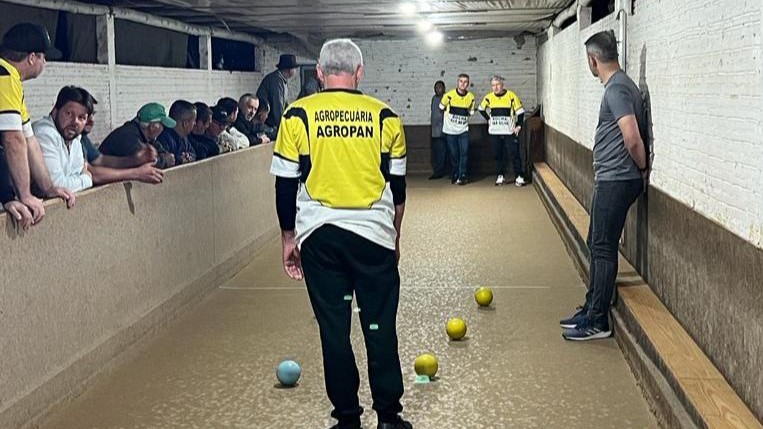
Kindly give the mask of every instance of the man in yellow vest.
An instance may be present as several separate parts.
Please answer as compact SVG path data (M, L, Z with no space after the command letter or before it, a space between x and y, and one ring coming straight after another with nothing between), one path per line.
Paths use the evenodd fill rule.
M470 80L469 75L461 73L458 77L457 88L445 93L440 102L440 109L445 111L442 132L445 138L451 162L451 182L460 185L465 185L468 181L469 122L469 118L475 111L475 99L473 93L468 91Z
M2 147L0 154L0 202L9 213L25 229L40 222L46 213L41 199L31 193L33 183L39 190L38 196L50 198L62 198L70 208L75 204L75 195L64 188L55 186L50 176L43 158L41 147L35 137L24 98L23 81L34 79L42 73L48 59L59 59L62 53L52 45L47 30L40 25L29 23L22 23L14 26L5 33L0 48L0 143Z
M511 160L515 176L515 186L524 186L526 183L520 155L518 134L522 127L525 111L519 98L514 92L505 89L505 79L495 74L491 80L492 91L485 96L478 109L480 113L489 123L488 133L495 151L496 169L496 187L505 184L506 156L507 149Z
M397 114L380 101L356 90L363 75L362 52L349 38L327 41L321 50L317 72L326 90L295 101L284 113L275 143L271 171L276 177L276 204L282 235L284 271L294 280L305 279L310 300L320 328L326 388L334 409L331 415L339 421L332 429L360 429L362 409L357 395L360 380L350 340L353 293L361 310L359 314L367 349L370 385L379 429L412 429L411 424L401 419L403 387L396 328L400 283L398 268L400 230L405 207L406 142L402 124Z

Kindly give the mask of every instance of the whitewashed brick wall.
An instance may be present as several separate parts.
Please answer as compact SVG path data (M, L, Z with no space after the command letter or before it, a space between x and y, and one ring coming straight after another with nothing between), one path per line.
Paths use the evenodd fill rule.
M537 50L534 38L528 37L520 48L514 38L496 38L477 40L452 41L439 48L431 48L420 38L401 40L357 40L364 56L366 75L360 86L361 90L388 103L401 117L406 125L428 125L430 121L430 104L434 82L444 80L448 89L454 88L459 73L466 73L470 75L477 102L490 90L490 75L499 74L506 78L508 88L517 93L528 111L536 106ZM473 115L472 122L484 122L480 115Z
M102 65L63 63L50 62L39 78L25 82L25 99L33 120L48 114L61 87L65 85L81 86L91 92L98 100L96 120L96 126L93 132L93 140L98 143L115 127L132 118L143 104L153 101L163 103L168 110L172 102L178 99L185 99L192 102L201 101L211 105L224 95L236 99L245 92L255 93L264 74L257 72L234 72L178 69L117 65L115 76L116 99L111 100L109 90L110 83L108 66ZM280 52L271 46L264 45L260 51L266 73L274 69ZM289 82L290 100L296 98L300 87L300 79L296 77ZM112 119L109 106L111 102L116 103L116 115Z
M763 83L761 79L761 2L757 0L711 0L700 1L678 0L669 2L637 1L635 15L629 16L627 72L641 86L648 85L652 103L654 146L653 185L759 247L763 247L763 172L763 142L761 131ZM539 48L539 94L547 123L587 147L592 148L602 87L590 74L585 61L583 42L596 31L618 27L618 22L611 16L580 32L576 24L557 34Z

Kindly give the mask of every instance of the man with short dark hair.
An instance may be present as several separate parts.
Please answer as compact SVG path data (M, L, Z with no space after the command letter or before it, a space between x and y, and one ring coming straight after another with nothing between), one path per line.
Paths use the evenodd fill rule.
M281 117L287 104L288 94L288 88L287 83L295 74L298 66L295 55L289 54L282 54L276 67L278 69L264 77L256 93L259 98L267 100L271 110L266 122L268 126L276 128L280 125Z
M195 125L191 133L188 137L195 150L197 161L205 159L219 154L219 148L217 144L217 136L213 139L206 138L206 133L212 122L212 110L207 104L200 102L194 103L197 113ZM227 120L227 114L224 115Z
M197 158L199 160L218 155L221 153L219 144L220 136L225 130L227 126L229 118L229 114L220 106L215 106L210 109L211 116L208 124L205 128L203 134L192 134L192 141L197 153Z
M269 103L263 99L259 99L259 106L254 118L252 121L255 133L263 144L273 142L277 139L277 130L274 128L269 126L264 122L266 121L270 111Z
M174 128L176 123L173 119L167 116L164 106L158 103L149 103L141 107L135 118L112 131L102 143L99 149L103 154L123 157L132 156L147 146L154 146L158 153L157 168L168 168L175 165L174 155L166 150L156 139L161 134L165 127Z
M191 103L184 100L177 100L170 107L169 115L176 123L175 128L165 128L157 139L174 157L176 165L187 164L196 161L196 154L194 149L188 138L196 123L196 107Z
M88 170L81 141L81 136L90 115L94 109L94 101L91 95L84 89L73 86L66 86L59 91L55 104L49 115L38 120L33 123L33 129L41 147L48 170L54 183L73 192L84 190L93 186L92 174Z
M220 152L223 153L243 149L251 145L247 136L237 130L234 126L239 116L239 104L233 99L228 97L224 97L218 100L217 105L228 114L228 119L225 128L218 138L218 143L220 147Z
M439 107L440 102L445 92L445 84L441 79L434 83L434 94L431 100L430 125L431 127L431 148L432 174L428 180L435 180L445 176L446 171L447 148L443 138L442 130L443 126L444 112Z
M585 42L588 64L591 71L605 86L593 148L594 168L594 188L588 237L588 244L591 256L589 286L584 305L573 317L559 321L564 330L563 337L568 340L582 341L609 337L611 333L608 316L615 285L618 268L618 245L629 208L642 192L648 175L648 159L643 137L647 129L645 110L639 89L620 67L618 60L617 42L613 31L603 31L595 34Z
M448 149L451 165L451 184L464 185L468 183L469 128L469 118L475 111L475 99L473 93L468 91L470 79L467 74L462 73L458 75L457 88L445 93L440 102L439 108L445 112L442 130Z
M45 214L44 206L41 200L32 194L32 182L38 187L42 196L50 198L61 197L67 204L70 209L75 203L75 195L64 188L56 186L51 179L46 167L39 144L34 135L24 98L23 81L34 79L43 72L48 58L54 60L60 58L61 52L54 48L46 29L38 24L23 23L14 26L5 33L0 48L0 144L3 148L0 152L0 202L4 207L24 229L41 221Z

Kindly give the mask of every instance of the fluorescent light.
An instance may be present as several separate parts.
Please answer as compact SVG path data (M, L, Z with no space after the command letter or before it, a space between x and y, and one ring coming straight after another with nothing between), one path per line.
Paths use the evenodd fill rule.
M417 8L415 4L411 2L404 2L400 4L399 9L401 13L405 16L412 16L417 12Z
M434 26L433 26L432 22L427 19L422 19L417 23L417 27L420 32L423 33L427 33L432 30Z
M426 12L430 11L431 7L428 1L424 0L419 0L418 3L418 8L419 12Z
M430 46L438 46L442 44L444 40L444 35L440 31L434 30L428 33L427 33L425 37L427 42Z

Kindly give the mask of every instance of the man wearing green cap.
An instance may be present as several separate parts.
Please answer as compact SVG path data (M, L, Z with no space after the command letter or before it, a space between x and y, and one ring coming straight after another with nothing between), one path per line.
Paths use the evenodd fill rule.
M174 155L168 151L157 141L157 137L161 134L165 127L172 128L176 127L176 122L166 114L165 107L158 103L149 103L140 108L135 118L111 132L102 143L99 148L104 155L119 156L132 156L145 147L152 147L158 151L158 160L156 166L160 168L168 168L175 165Z
M46 167L39 144L35 138L24 98L23 81L34 79L43 72L47 59L59 59L62 53L54 48L46 29L38 24L23 23L14 26L4 34L0 50L0 203L25 229L41 221L46 213L41 200L31 193L32 183L42 191L40 196L51 198L60 197L67 202L68 207L73 207L75 200L74 195L66 189L55 186Z

